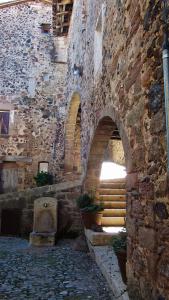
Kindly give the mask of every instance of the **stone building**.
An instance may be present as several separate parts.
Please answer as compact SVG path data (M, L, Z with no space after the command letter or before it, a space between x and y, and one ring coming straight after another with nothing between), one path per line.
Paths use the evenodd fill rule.
M127 172L127 213L128 257L127 267L129 295L135 299L169 299L168 269L169 263L169 254L168 247L169 243L168 232L169 219L166 147L166 137L162 58L163 31L162 14L162 1L136 1L132 0L120 1L79 0L74 2L68 57L67 91L70 110L76 116L79 104L81 108L81 168L86 190L98 185L100 170L106 148L114 130L118 130L123 145ZM74 152L74 145L66 140L65 147L68 143L69 157L72 157L70 151Z
M67 69L67 36L62 36L55 38L53 34L52 23L52 3L49 1L24 1L18 2L14 1L0 5L0 13L1 25L0 29L1 39L1 61L0 90L0 104L1 124L0 151L1 189L3 192L19 190L28 187L33 187L35 184L33 177L37 174L38 170L46 170L53 173L57 178L63 155L63 120L65 117L65 77Z
M101 167L108 151L114 161L124 164L123 151L127 173L127 218L126 223L128 239L128 251L127 268L128 288L131 299L150 299L154 300L169 299L169 249L169 213L166 134L162 56L163 33L162 10L162 1L156 0L104 0L92 0L58 1L54 0L53 5L53 31L44 34L41 24L51 22L52 16L51 5L41 2L24 3L3 9L4 16L11 17L17 13L14 30L10 27L6 17L2 18L4 23L2 32L4 57L1 98L1 111L15 111L11 115L11 135L1 137L2 160L3 166L10 163L20 165L21 183L24 177L26 182L21 188L32 185L30 178L38 170L38 162L49 162L49 171L58 172L61 181L81 179L81 189L90 190L98 187ZM65 56L60 61L56 54L62 41L68 42L67 66ZM70 23L70 12L68 19L60 19L60 15L67 15L68 10L63 14L63 8L69 1L70 11L74 5ZM10 33L14 38L15 48L11 47L7 38ZM32 25L32 35L27 36L27 28ZM69 210L67 214L73 214L74 209ZM32 21L36 13L36 24ZM12 61L11 56L18 59ZM4 196L0 201L6 201ZM19 51L25 47L26 51Z

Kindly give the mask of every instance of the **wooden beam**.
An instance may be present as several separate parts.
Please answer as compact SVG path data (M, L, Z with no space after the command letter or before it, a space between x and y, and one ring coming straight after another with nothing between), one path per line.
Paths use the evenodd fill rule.
M70 4L73 4L73 1L71 0L62 0L62 2L58 3L57 2L58 6Z
M57 11L56 16L68 15L69 14L70 16L72 12L70 11L61 11L63 12L58 12Z
M60 25L55 26L56 30L57 29L64 27L69 27L70 23L69 22L67 23L63 23Z

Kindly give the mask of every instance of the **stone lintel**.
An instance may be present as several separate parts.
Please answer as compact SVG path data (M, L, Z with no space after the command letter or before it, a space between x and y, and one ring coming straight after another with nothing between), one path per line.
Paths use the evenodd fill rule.
M28 163L32 163L32 158L24 156L4 156L3 158L2 156L0 163L1 161L4 162L19 162Z

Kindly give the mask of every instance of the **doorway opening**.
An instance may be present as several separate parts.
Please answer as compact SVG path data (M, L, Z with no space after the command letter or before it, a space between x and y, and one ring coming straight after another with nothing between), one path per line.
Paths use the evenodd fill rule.
M8 235L17 236L21 234L21 222L22 210L20 209L2 209L1 216L1 234L4 235Z
M126 214L126 191L125 186L126 180L125 157L123 146L119 131L116 125L110 117L104 117L99 123L96 130L93 140L89 156L85 186L86 190L90 191L95 189L96 193L96 200L103 204L104 210L102 220L102 227L105 232L116 233L120 231L125 228Z

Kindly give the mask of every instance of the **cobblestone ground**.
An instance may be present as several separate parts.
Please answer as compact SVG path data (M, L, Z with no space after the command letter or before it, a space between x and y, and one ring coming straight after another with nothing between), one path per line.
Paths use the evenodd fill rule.
M39 300L108 300L113 299L106 283L98 268L95 263L88 254L73 250L71 241L65 240L58 243L56 247L48 248L30 248L28 243L29 242L23 239L6 237L0 237L0 299L7 300L24 300L26 299Z

